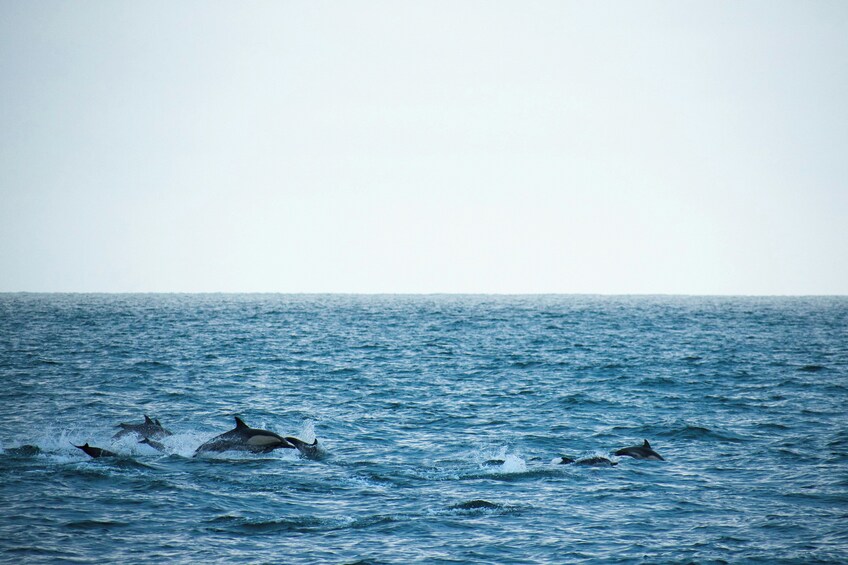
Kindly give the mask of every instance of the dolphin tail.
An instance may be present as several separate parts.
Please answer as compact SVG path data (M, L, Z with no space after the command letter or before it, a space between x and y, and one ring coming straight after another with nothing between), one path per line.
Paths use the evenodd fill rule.
M318 443L317 437L312 443L308 443L295 437L285 437L284 439L289 442L298 447L317 447Z
M318 444L318 439L316 438L312 443L308 443L295 437L285 437L284 439L294 447L303 455L309 458L315 458L320 454Z

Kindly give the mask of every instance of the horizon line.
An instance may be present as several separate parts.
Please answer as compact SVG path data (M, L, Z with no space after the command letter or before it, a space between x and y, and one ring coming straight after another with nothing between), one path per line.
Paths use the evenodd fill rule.
M25 290L21 291L0 291L0 295L120 295L128 296L135 295L202 295L213 296L268 295L305 296L406 296L410 297L443 296L541 297L549 296L598 297L671 297L720 298L748 297L753 298L846 298L848 294L828 293L805 293L801 294L781 293L696 293L652 292L512 292L398 292L372 291L366 292L322 291L313 292L299 291L32 291Z

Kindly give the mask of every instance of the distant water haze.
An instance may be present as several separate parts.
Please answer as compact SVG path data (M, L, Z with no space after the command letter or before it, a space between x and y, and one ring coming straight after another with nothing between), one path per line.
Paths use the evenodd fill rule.
M194 292L848 294L848 104L848 3L835 1L658 2L498 2L216 3L185 1L56 3L39 1L0 3L0 291Z

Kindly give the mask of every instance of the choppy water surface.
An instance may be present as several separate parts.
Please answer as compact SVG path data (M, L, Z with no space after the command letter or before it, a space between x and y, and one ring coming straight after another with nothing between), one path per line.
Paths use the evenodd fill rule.
M10 562L244 562L331 563L738 562L846 562L848 548L848 298L678 298L417 296L0 295L0 559ZM233 452L193 459L195 447L232 427L235 414L251 425L320 442L324 456L313 461L286 450L260 455ZM175 433L164 440L166 455L127 437L112 443L118 422L141 422L146 413ZM646 438L667 461L641 461L610 454ZM608 456L619 465L601 468L552 464L561 456ZM120 456L94 461L69 443L106 447Z

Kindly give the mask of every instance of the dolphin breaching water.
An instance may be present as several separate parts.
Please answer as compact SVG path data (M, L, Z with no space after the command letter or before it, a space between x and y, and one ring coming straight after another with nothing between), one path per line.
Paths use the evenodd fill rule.
M86 443L82 446L71 444L75 447L82 450L88 455L93 458L108 457L114 457L118 455L113 452L100 448L92 446Z
M172 435L172 433L161 425L158 419L152 419L148 416L144 415L145 422L138 424L119 423L118 427L123 428L113 436L112 441L117 440L129 434L135 434L141 438L160 439Z
M646 439L641 446L633 446L621 449L615 452L615 456L628 456L636 459L653 460L665 460L657 452L652 449L648 441Z
M281 436L271 431L252 428L243 422L239 417L235 417L236 428L211 439L200 446L195 452L194 456L208 452L239 451L249 451L255 453L267 453L277 449L297 449L306 456L314 455L318 450L317 438L311 445L296 438Z

